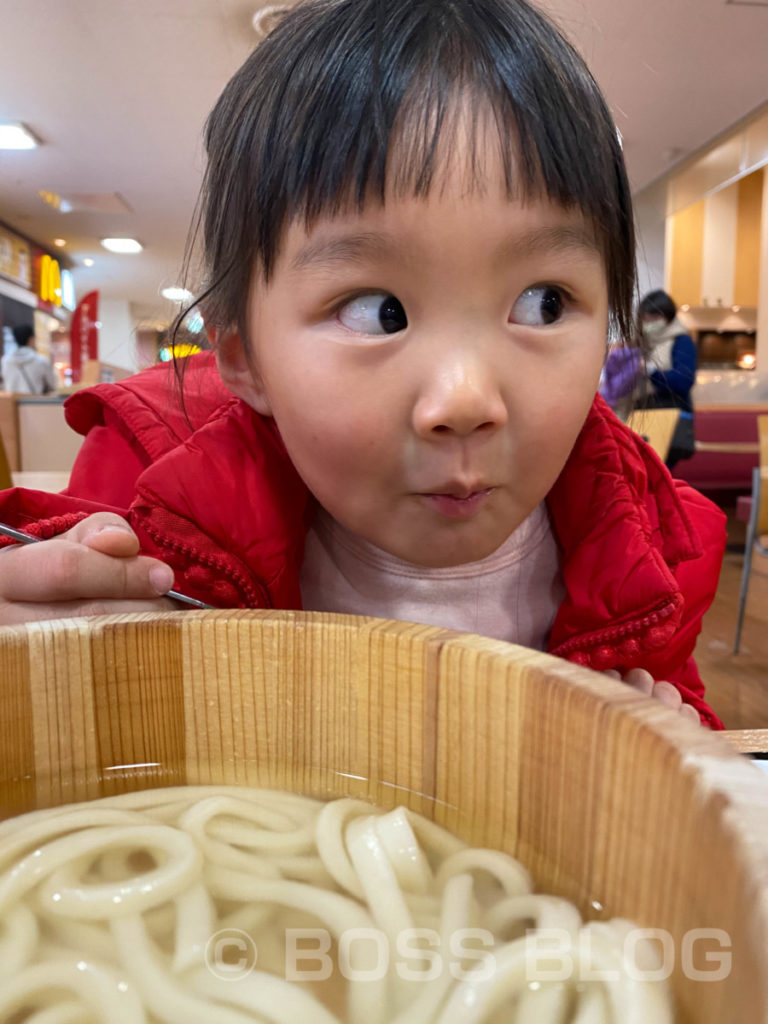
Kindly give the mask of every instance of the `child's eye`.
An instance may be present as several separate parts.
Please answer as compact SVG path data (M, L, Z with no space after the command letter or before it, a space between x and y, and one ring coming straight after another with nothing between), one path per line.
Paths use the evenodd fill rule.
M515 302L510 319L515 323L530 326L543 326L552 324L560 319L564 311L565 301L562 290L553 286L535 286L526 289Z
M373 335L391 334L404 330L408 324L406 313L402 305L395 296L373 293L356 297L345 304L338 312L339 321L346 327L357 332Z

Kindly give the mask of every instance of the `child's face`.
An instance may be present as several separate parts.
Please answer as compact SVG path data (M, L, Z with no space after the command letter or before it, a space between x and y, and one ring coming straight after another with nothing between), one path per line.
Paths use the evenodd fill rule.
M507 200L499 167L486 177L486 191L467 190L463 172L447 174L444 190L436 183L427 199L389 197L384 206L371 202L363 210L320 220L307 232L299 222L288 228L270 284L254 279L249 314L252 345L261 380L253 382L234 345L224 345L219 358L223 379L257 410L274 416L294 465L322 506L342 524L380 548L410 562L426 566L449 566L478 560L492 553L546 496L561 471L593 400L606 349L607 292L601 255L581 215L540 200L524 204Z

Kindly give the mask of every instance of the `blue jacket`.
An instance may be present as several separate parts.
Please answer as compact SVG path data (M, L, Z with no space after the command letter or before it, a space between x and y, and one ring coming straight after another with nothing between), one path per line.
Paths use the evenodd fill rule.
M687 334L680 334L675 337L671 355L672 367L668 370L656 370L649 375L654 388L654 404L661 407L675 407L687 412L693 412L691 392L695 382L697 365L697 349L691 336Z

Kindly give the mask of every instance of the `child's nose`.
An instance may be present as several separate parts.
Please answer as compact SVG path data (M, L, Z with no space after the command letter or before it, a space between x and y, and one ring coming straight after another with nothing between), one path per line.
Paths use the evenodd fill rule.
M414 428L420 436L429 437L445 433L465 437L479 430L490 431L508 422L507 408L501 393L497 375L491 366L483 366L478 359L455 359L447 365L436 366L428 384L421 390L413 411Z

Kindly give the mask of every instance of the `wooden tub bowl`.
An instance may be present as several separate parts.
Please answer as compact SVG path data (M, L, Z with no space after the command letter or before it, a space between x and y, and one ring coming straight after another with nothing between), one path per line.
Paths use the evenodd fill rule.
M183 784L227 783L284 788L320 796L355 795L388 807L400 803L435 819L469 842L507 850L528 865L539 888L572 899L588 917L594 908L669 932L674 951L673 986L681 1024L757 1024L768 1021L768 781L721 737L689 725L623 685L549 656L476 636L392 621L307 613L221 611L71 620L0 629L0 816L143 788ZM704 981L723 961L731 957L725 978ZM694 929L720 929L706 939Z

